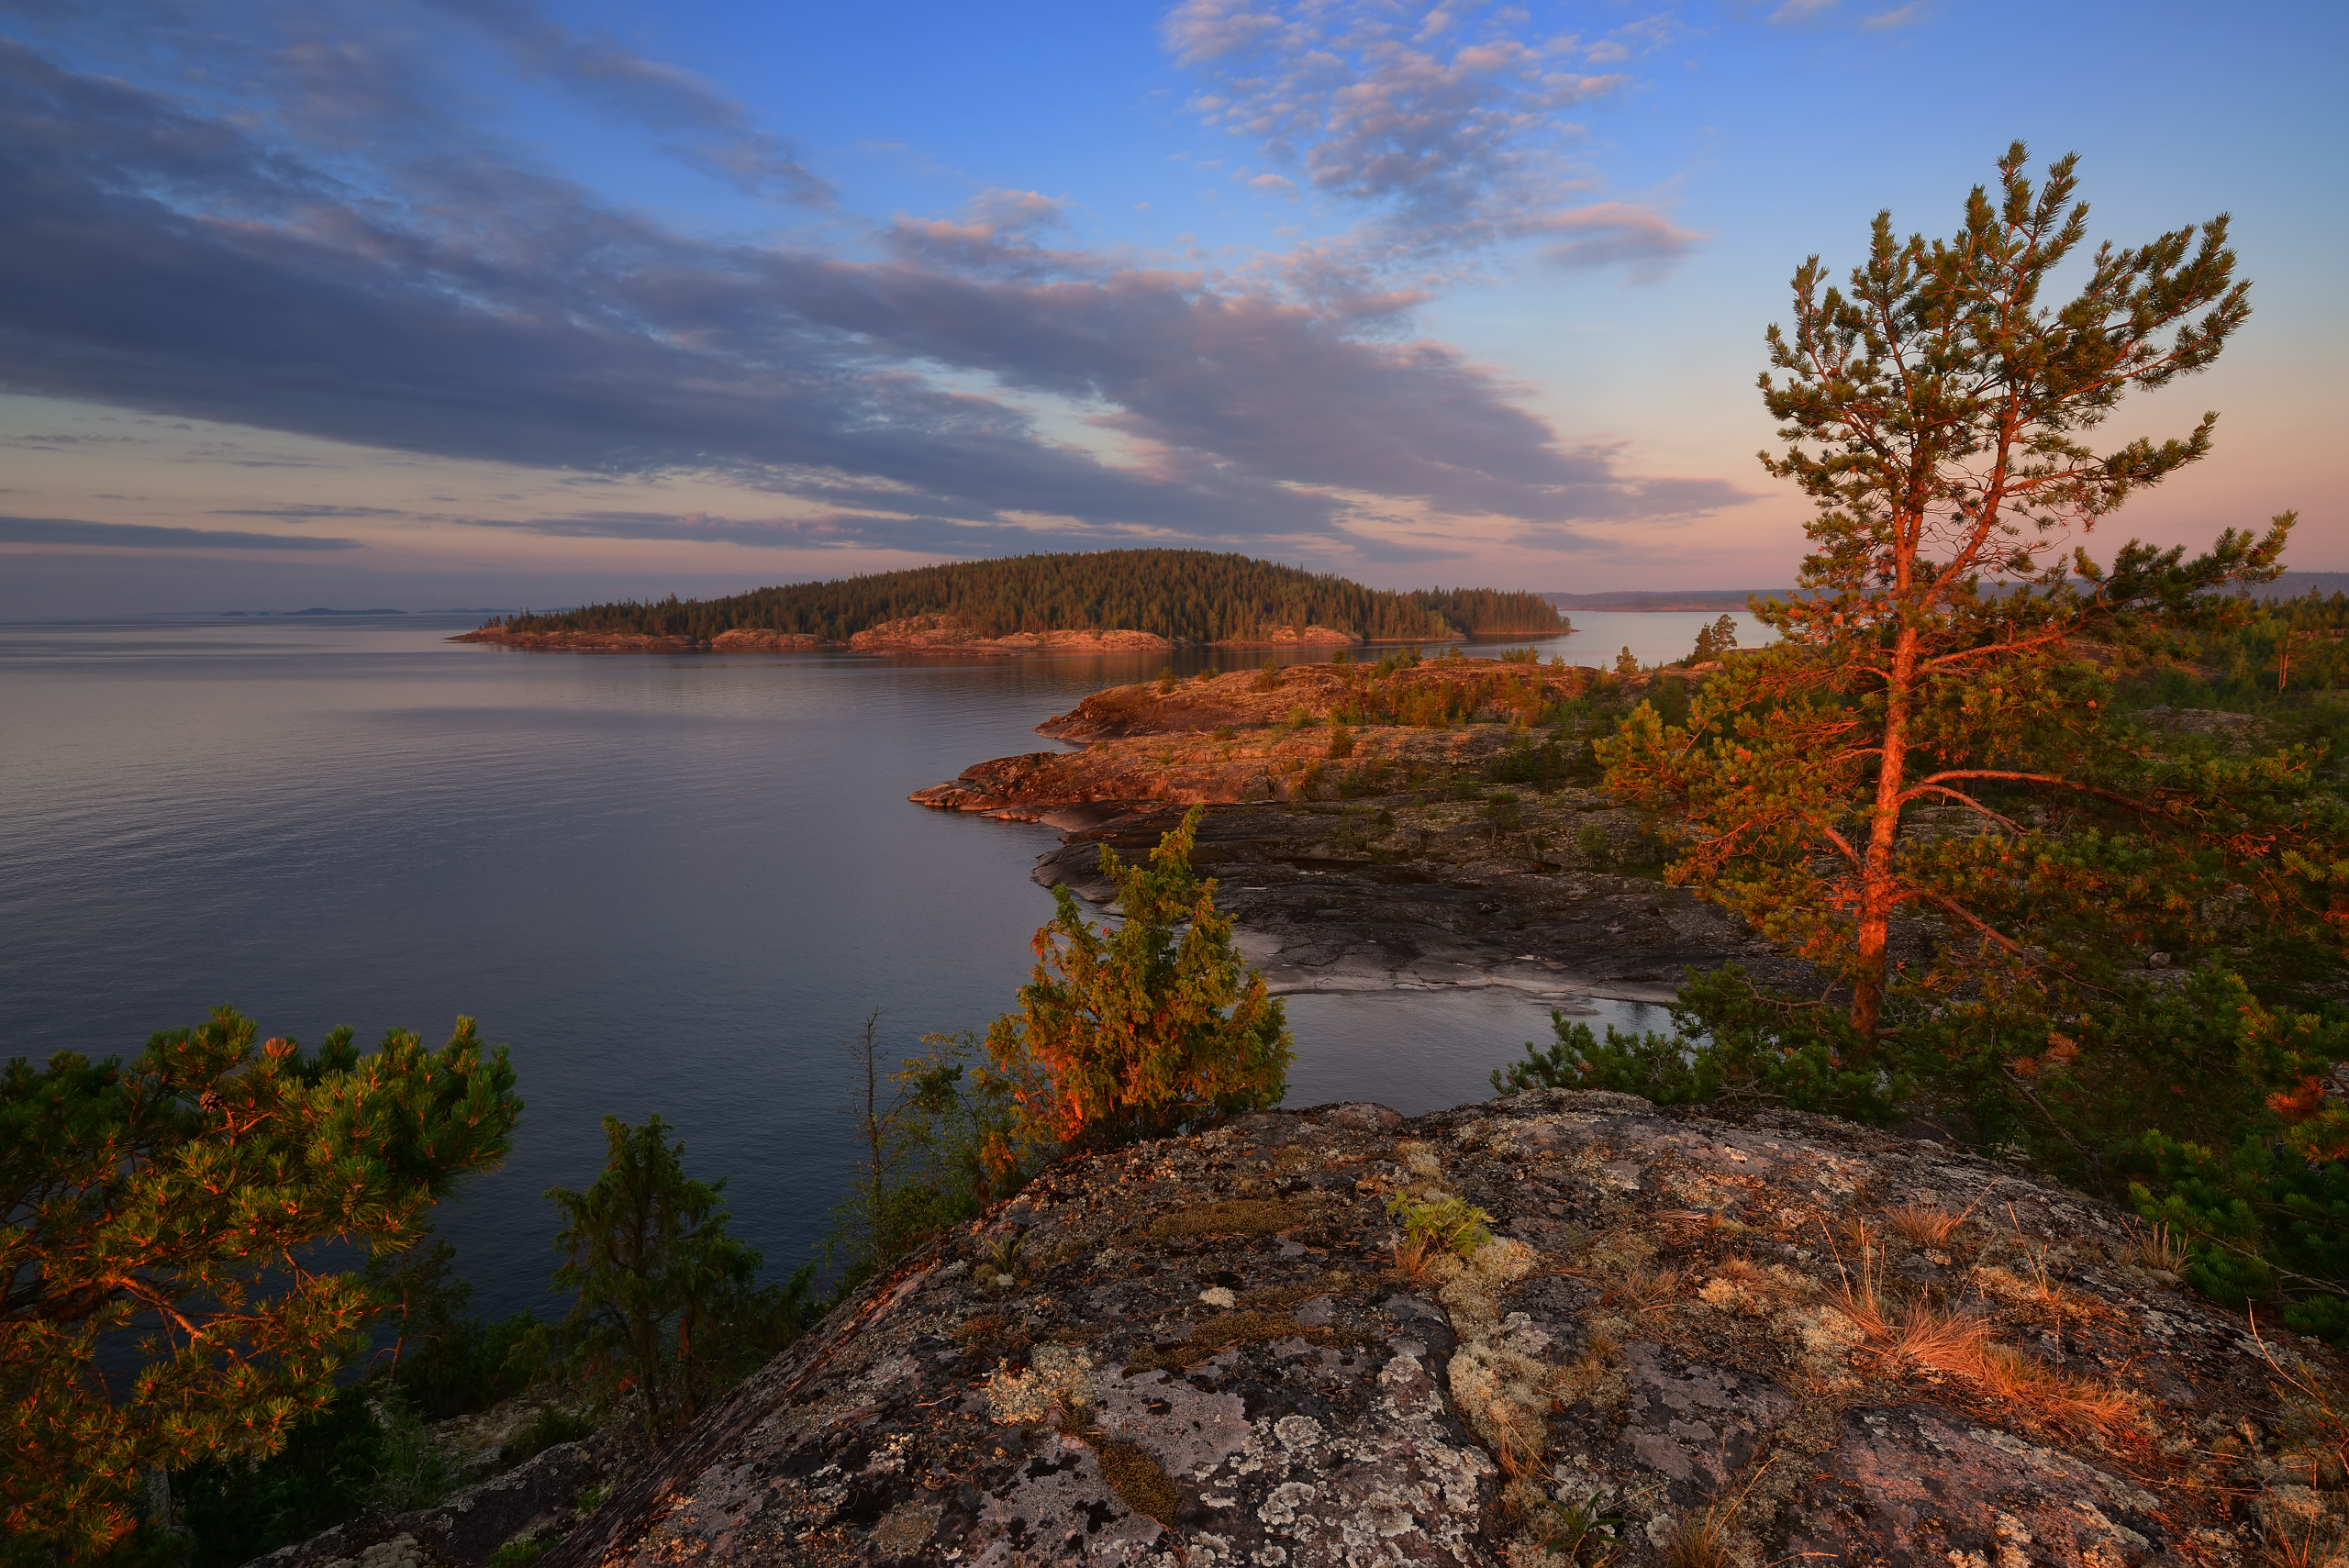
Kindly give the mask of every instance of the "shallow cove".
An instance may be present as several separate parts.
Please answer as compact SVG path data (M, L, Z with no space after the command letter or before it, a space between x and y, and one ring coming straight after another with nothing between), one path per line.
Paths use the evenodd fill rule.
M1043 748L1031 726L1104 685L1149 677L1164 659L890 660L824 655L540 656L445 642L478 616L155 619L0 626L0 1019L8 1056L129 1054L155 1029L196 1023L220 1001L308 1044L345 1022L369 1045L388 1027L414 1028L436 1044L460 1010L512 1049L529 1111L511 1162L440 1215L484 1312L543 1304L553 1222L541 1191L591 1181L603 1158L599 1117L660 1115L682 1134L694 1173L728 1175L736 1229L785 1273L821 1238L852 1157L844 1044L874 1007L894 1051L929 1031L980 1026L1010 1004L1050 898L1027 874L1054 831L921 810L904 797L981 758ZM1290 1103L1374 1097L1410 1113L1488 1094L1485 1074L1547 1029L1546 1009L1515 992L1298 996L1287 1002L1300 1049ZM1634 629L1648 659L1682 653L1703 616L1624 616L1542 650L1598 663ZM1208 651L1176 657L1179 672L1265 658Z

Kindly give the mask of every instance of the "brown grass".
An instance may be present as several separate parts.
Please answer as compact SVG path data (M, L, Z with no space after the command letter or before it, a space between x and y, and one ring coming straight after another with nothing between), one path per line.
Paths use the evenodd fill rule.
M2134 1228L2121 1250L2121 1260L2146 1268L2181 1275L2193 1259L2185 1235L2165 1222Z
M2273 1568L2318 1568L2339 1558L2344 1540L2342 1521L2321 1511L2306 1516L2297 1537L2287 1521L2277 1517L2283 1511L2270 1506L2258 1560Z
M1667 1568L1736 1568L1732 1532L1735 1507L1716 1504L1702 1510L1684 1516L1674 1527L1662 1546L1662 1560Z
M2254 1340L2275 1374L2274 1390L2284 1408L2286 1442L2280 1458L2296 1468L2306 1465L2310 1490L2332 1489L2349 1481L2349 1401L2337 1401L2333 1391L2311 1373L2294 1374L2282 1367L2259 1332L2254 1312L2250 1320Z
M1938 1248L1946 1246L1966 1216L1954 1213L1938 1204L1911 1204L1884 1212L1884 1220L1893 1232L1915 1246Z
M1990 1323L1965 1314L1946 1314L1914 1304L1891 1329L1892 1351L1904 1361L1978 1385L1988 1398L2075 1431L2111 1432L2132 1425L2135 1416L2135 1403L2119 1390L2076 1376L2041 1359L1996 1342Z
M1684 1295L1685 1277L1680 1270L1668 1268L1654 1270L1634 1267L1614 1283L1609 1295L1643 1313L1660 1310Z
M1147 1450L1123 1440L1090 1439L1105 1480L1131 1511L1154 1520L1171 1533L1180 1504L1179 1489L1158 1461Z
M953 1336L961 1341L966 1352L975 1357L1003 1356L1026 1349L1032 1341L1014 1326L996 1316L985 1315L970 1318L953 1329Z
M1233 1199L1182 1209L1160 1216L1149 1226L1148 1234L1157 1239L1189 1239L1222 1235L1268 1235L1307 1225L1316 1216L1312 1206L1284 1199Z
M1249 1308L1264 1310L1289 1310L1316 1296L1335 1294L1353 1288L1358 1282L1356 1275L1342 1270L1331 1270L1319 1278L1248 1292L1241 1300Z
M1683 1516L1664 1542L1661 1554L1666 1568L1738 1568L1734 1524L1747 1496L1776 1461L1772 1458L1756 1469L1735 1496L1725 1501L1717 1497L1707 1508Z
M1434 1237L1428 1235L1407 1235L1396 1242L1393 1251L1396 1272L1414 1280L1423 1277L1429 1264L1442 1250Z
M1872 1340L1882 1339L1887 1334L1891 1323L1882 1289L1880 1262L1873 1245L1873 1233L1863 1224L1858 1224L1859 1270L1856 1279L1844 1262L1839 1248L1834 1250L1840 1283L1828 1292L1830 1302Z

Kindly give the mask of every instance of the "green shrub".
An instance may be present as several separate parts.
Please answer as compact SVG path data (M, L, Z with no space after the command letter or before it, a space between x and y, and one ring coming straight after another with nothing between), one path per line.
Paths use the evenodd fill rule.
M1465 1258L1490 1241L1492 1215L1450 1194L1428 1200L1412 1199L1401 1192L1391 1196L1385 1212L1403 1224L1407 1246L1422 1252L1431 1246L1440 1246Z

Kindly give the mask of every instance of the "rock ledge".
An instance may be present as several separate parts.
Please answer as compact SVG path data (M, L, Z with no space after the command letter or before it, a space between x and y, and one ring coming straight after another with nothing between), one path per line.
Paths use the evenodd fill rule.
M1255 1116L1208 1134L1063 1162L1013 1200L874 1283L627 1484L543 1568L591 1563L1356 1564L1406 1563L1757 1565L1797 1558L1943 1568L2237 1562L2319 1529L2321 1433L2277 1396L2286 1378L2330 1386L2341 1370L2332 1351L2215 1310L2148 1267L2127 1218L2110 1207L1974 1157L1801 1114L1661 1110L1631 1096L1550 1091L1407 1120L1375 1105ZM1390 1202L1430 1207L1455 1198L1492 1217L1490 1240L1399 1258Z

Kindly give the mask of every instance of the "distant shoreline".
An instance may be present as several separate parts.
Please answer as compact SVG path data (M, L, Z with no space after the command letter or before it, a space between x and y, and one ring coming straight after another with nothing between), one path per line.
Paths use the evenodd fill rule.
M977 657L1171 653L1180 649L1201 648L1273 651L1315 650L1330 651L1378 645L1418 646L1473 640L1460 635L1375 639L1326 626L1272 627L1261 637L1197 642L1132 629L1076 630L1062 629L985 638L937 617L914 617L860 631L845 640L821 639L812 635L738 628L707 639L639 632L519 631L502 626L486 627L447 639L530 651L600 653L797 652L915 653ZM1506 641L1509 637L1490 637L1473 641Z
M1589 594L1546 593L1539 595L1563 612L1578 610L1605 613L1639 612L1743 611L1750 597L1783 597L1792 595L1792 588L1665 591L1633 591Z

